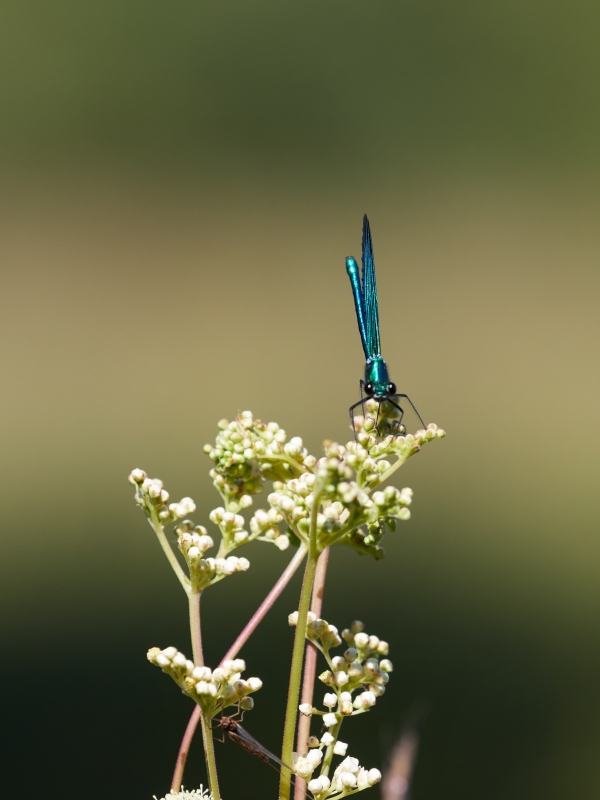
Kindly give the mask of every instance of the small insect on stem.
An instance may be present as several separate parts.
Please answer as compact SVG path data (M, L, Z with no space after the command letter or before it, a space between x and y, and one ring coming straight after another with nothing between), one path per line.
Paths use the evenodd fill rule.
M279 772L279 769L271 762L275 762L293 772L292 768L287 765L261 744L252 736L232 717L224 716L214 722L236 743L248 752L254 755L271 766Z

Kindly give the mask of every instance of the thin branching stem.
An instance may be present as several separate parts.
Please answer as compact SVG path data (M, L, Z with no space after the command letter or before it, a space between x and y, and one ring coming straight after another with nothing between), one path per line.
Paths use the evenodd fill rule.
M160 545L185 592L188 594L191 590L190 582L186 575L166 537L165 531L154 511L152 511L148 521L156 534Z

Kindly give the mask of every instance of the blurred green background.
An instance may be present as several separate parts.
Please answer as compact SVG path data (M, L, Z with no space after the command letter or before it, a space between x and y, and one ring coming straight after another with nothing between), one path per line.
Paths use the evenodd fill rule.
M349 726L350 751L369 766L379 765L415 704L428 705L412 800L590 800L600 793L598 414L600 92L599 5L581 0L398 2L210 2L10 0L0 7L0 212L3 460L2 657L4 792L49 798L149 798L167 791L175 755L191 707L169 680L145 662L149 645L189 647L185 600L134 500L125 476L136 465L163 479L172 495L196 498L200 523L217 503L202 445L214 438L216 421L246 408L302 437L315 453L324 438L348 440L347 408L356 398L363 362L343 257L359 254L362 213L371 218L378 270L383 349L393 379L448 436L405 465L396 483L414 488L413 518L386 541L387 558L379 563L334 551L323 615L342 628L355 617L389 643L396 668L388 693L375 712ZM241 655L265 682L247 727L275 751L279 743L292 633L285 622L297 599L297 580ZM207 663L215 665L290 557L258 544L247 548L252 570L222 584L204 598ZM275 796L276 774L227 742L218 752L225 798ZM197 742L185 778L190 787L206 779Z

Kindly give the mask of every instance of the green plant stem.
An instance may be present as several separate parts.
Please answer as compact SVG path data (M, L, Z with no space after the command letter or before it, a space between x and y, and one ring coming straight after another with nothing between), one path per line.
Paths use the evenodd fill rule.
M149 523L155 532L157 536L160 545L183 588L187 594L191 591L190 583L181 566L166 537L164 529L157 517L156 512L152 509L150 518L148 519Z
M338 739L343 717L337 722L338 723L329 730L330 734L334 737L334 741L327 747L321 770L320 775L328 776L334 752L334 747Z
M213 736L210 717L206 718L201 712L201 720L203 743L210 788L214 800L220 800ZM204 666L201 632L200 615L200 605L201 591L190 591L189 596L189 606L190 628L192 643L193 661L196 666Z
M195 666L204 666L200 618L200 605L201 591L191 591L188 596L189 606L190 631L191 637L193 659Z
M304 665L304 672L301 699L301 703L312 705L313 700L317 658L317 648L311 643L307 643ZM319 557L317 565L312 595L311 610L317 618L321 618L325 582L330 549L326 548ZM301 755L308 751L308 739L310 732L311 716L301 715L298 723L297 740L297 750ZM297 776L294 795L295 800L305 800L307 788L307 782Z
M284 764L291 765L297 714L305 640L307 620L318 556L311 547L308 555L300 597L294 642L283 739L282 754L281 759ZM284 767L281 772L279 795L280 800L289 800L291 785L291 771Z
M204 748L210 788L213 800L221 800L217 773L213 737L210 718L207 719L203 713L201 719Z
M363 487L361 488L369 494L390 478L408 459L410 457L410 453L407 457L398 456L396 462L393 463L389 469L384 472L374 484L367 488Z

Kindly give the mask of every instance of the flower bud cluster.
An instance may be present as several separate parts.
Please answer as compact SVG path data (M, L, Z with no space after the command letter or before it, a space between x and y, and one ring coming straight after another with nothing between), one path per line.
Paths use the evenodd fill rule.
M287 480L294 475L300 474L306 468L311 469L315 462L314 457L309 455L300 438L296 436L286 443L286 433L275 421L266 424L254 419L251 411L243 411L233 423L223 419L219 424L220 431L214 445L205 445L204 450L216 464L211 473L215 486L227 502L230 509L239 511L241 498L262 492L264 480Z
M215 545L203 526L195 526L189 521L185 521L176 528L178 536L178 546L184 557L188 567L193 591L199 591L211 585L236 572L248 571L250 563L246 558L238 558L234 556L211 558L204 557L207 550Z
M368 770L360 766L358 759L347 756L335 769L328 794L323 794L317 795L319 798L326 797L330 794L340 792L343 794L363 790L377 784L381 779L381 772L376 768Z
M368 553L379 559L383 556L383 551L379 544L383 531L381 522L389 520L388 527L392 527L394 519L406 520L411 516L407 506L412 502L412 491L408 488L400 491L394 487L388 487L373 498L352 479L354 474L344 458L347 450L338 445L330 445L329 449L336 448L336 455L329 455L317 462L316 474L306 473L283 484L277 483L268 498L271 508L276 511L292 531L304 542L309 542L312 509L316 492L321 502L320 510L316 516L317 540L320 550L337 542L350 545L362 553ZM363 525L367 525L368 533L361 529Z
M310 750L303 756L294 753L293 766L295 774L308 781L308 789L317 800L323 800L332 795L339 797L371 787L380 781L382 776L379 770L375 769L367 770L359 765L358 759L347 756L336 768L331 781L325 774L311 780L311 775L322 760L322 754L320 750ZM347 745L343 745L344 755ZM337 754L341 754L341 750Z
M169 494L164 488L162 480L149 478L143 470L133 469L128 478L129 482L136 488L136 501L150 519L155 515L163 526L194 512L196 508L194 501L186 496L176 503L169 503Z
M307 615L307 621L306 638L313 643L320 643L322 651L327 651L331 648L341 645L342 641L339 635L338 630L334 625L331 625L325 620L317 618L315 614L309 611ZM295 627L298 621L298 611L291 613L288 617L288 621L289 625Z
M222 535L222 540L219 551L219 555L224 555L230 552L237 547L250 541L250 535L245 529L245 521L243 516L227 511L222 507L218 507L211 512L209 516L210 521L218 526Z
M190 791L183 789L180 791L170 791L160 800L212 800L213 796L208 789L204 790L202 784L198 790L190 790ZM153 800L157 800L156 795Z
M320 749L311 749L303 756L301 756L296 753L293 754L292 764L295 774L304 779L308 779L316 768L322 762L323 754Z
M243 680L240 675L246 668L245 662L241 659L228 660L214 670L204 666L196 666L174 647L169 647L163 650L156 647L149 650L147 656L150 662L160 667L166 673L170 675L184 693L201 706L204 714L210 718L215 716L228 706L238 705L245 710L250 710L255 702L248 696L262 687L262 682L257 676Z
M283 520L283 517L276 508L272 507L267 511L261 509L256 511L249 524L252 539L274 543L281 550L285 550L289 547L290 541L289 537L281 532L278 526Z
M318 619L310 611L307 620L307 629L306 638L314 644L326 657L330 668L319 675L319 680L333 690L325 694L323 704L328 711L322 712L307 704L302 704L298 709L305 715L322 714L325 727L332 728L345 716L353 716L370 710L376 703L376 699L384 694L393 665L388 659L378 660L389 653L389 644L375 636L364 633L364 624L359 621L354 621L349 629L342 631L342 638L350 645L342 655L330 658L328 650L341 644L337 629L324 620ZM288 617L289 625L296 625L298 620L297 611ZM358 690L363 690L354 698L353 693Z
M389 469L396 466L388 461L387 457L393 457L402 464L409 458L419 452L422 445L437 438L442 438L447 434L433 423L425 429L418 430L415 434L397 435L389 434L382 438L377 435L375 430L361 430L357 434L357 440L347 444L346 462L356 471L358 485L372 489L384 480Z

